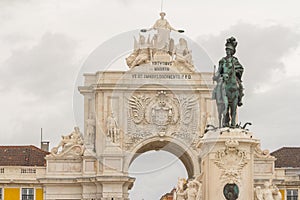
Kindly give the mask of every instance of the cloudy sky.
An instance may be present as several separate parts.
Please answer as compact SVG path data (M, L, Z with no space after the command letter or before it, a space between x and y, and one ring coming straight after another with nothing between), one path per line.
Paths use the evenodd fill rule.
M161 4L160 0L58 0L0 0L0 128L0 145L10 145L33 144L39 147L40 137L40 128L43 127L44 139L50 141L53 147L58 143L60 135L69 133L78 122L74 119L73 106L73 94L76 80L83 64L93 50L104 42L121 33L151 26L159 16ZM257 138L261 139L263 148L273 150L285 146L300 146L298 126L300 122L299 112L300 108L300 16L298 0L254 0L250 1L222 0L205 1L193 0L164 0L163 10L167 13L166 17L173 27L184 29L187 36L204 48L215 64L224 54L224 42L227 37L235 36L239 43L236 55L245 68L244 78L245 96L244 105L239 111L240 121L250 121L254 124L251 128ZM132 199L139 200L143 198L149 200L157 199L174 186L178 176L186 176L186 172L182 164L175 159L171 154L159 152L151 152L138 158L130 168L137 178L137 183L131 195ZM166 168L143 174L139 169L145 169L144 161L155 159ZM149 169L158 169L162 166L152 166L147 162ZM160 182L164 183L164 187L152 187Z

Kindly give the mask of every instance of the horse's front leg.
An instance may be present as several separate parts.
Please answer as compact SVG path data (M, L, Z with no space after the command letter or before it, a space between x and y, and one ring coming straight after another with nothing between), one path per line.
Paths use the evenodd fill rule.
M232 102L230 106L231 118L231 127L235 128L236 126L236 115L237 111L236 113L237 110L238 98L236 97L233 102Z
M229 108L229 104L228 99L225 95L224 102L224 107L222 115L223 117L223 127L229 127L230 117Z
M223 127L222 126L222 114L223 112L221 108L219 107L222 105L218 105L218 116L219 124L219 128Z

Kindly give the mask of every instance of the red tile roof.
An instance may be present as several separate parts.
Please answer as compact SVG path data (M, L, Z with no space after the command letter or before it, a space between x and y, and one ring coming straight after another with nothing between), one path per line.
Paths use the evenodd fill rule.
M172 192L167 193L160 198L160 200L173 200L173 195L176 190L174 187L171 191Z
M32 145L28 146L0 146L0 166L46 166L45 156L49 154L49 152L44 151Z
M300 147L283 147L271 153L271 155L275 156L277 159L275 162L275 167L278 168L300 168Z

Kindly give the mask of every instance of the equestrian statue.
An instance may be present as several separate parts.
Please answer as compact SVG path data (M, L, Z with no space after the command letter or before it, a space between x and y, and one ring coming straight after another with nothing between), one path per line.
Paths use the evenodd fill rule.
M239 62L237 58L233 56L236 51L237 42L235 38L231 37L226 40L225 48L226 56L222 58L219 62L219 66L217 71L218 72L214 73L213 80L217 82L217 84L213 91L213 99L215 99L217 104L218 112L219 123L219 127L228 127L235 128L237 127L236 120L237 106L243 106L242 99L244 95L243 90L242 80L241 79L243 74L244 68Z

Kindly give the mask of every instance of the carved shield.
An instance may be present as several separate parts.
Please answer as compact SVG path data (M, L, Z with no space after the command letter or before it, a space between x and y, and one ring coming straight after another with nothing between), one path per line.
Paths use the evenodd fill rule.
M155 109L153 115L154 113L153 119L153 123L160 126L164 126L169 124L168 113L169 115L169 109L165 109L161 108L159 109Z

